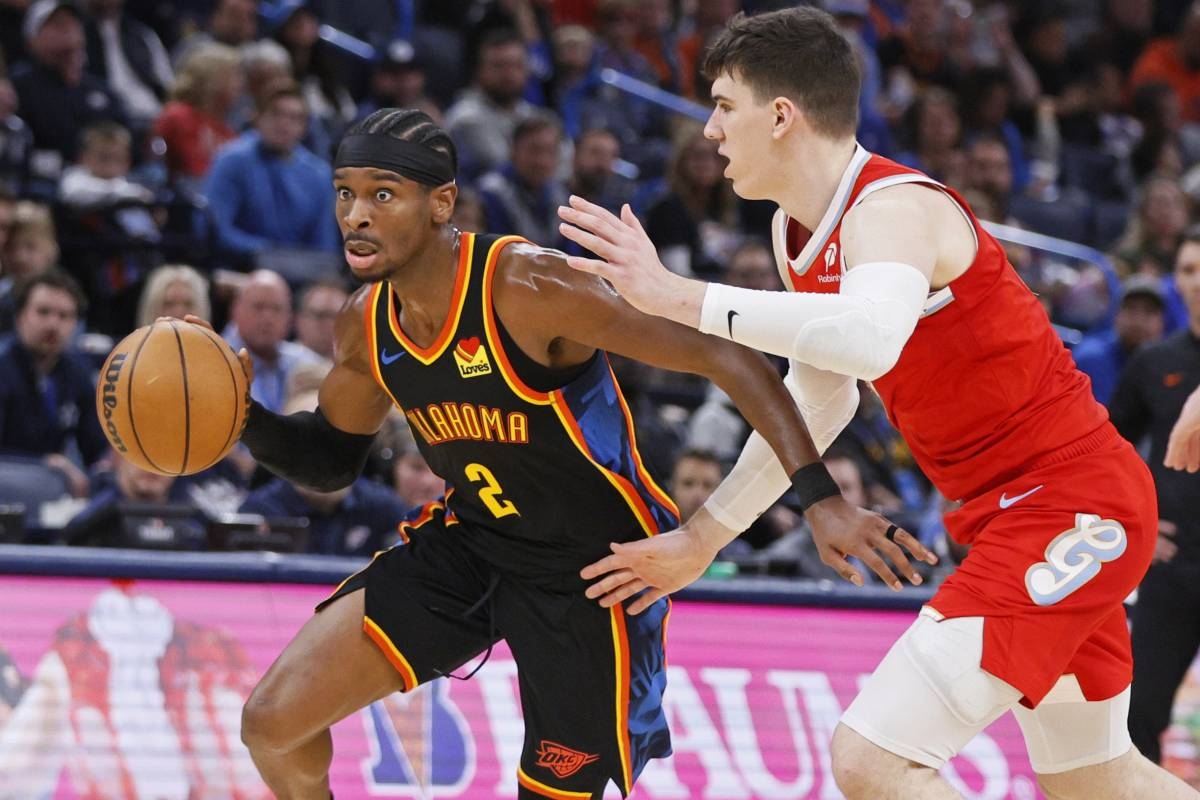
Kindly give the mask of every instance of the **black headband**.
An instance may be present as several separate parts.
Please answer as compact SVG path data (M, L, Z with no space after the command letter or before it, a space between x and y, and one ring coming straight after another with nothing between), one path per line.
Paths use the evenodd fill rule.
M382 134L356 134L346 136L340 141L333 168L352 167L373 167L394 172L424 185L438 186L455 180L454 170L449 156L432 148L409 141Z

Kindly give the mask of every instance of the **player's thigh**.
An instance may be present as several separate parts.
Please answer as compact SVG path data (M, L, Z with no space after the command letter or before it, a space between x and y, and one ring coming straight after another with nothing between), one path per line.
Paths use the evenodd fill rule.
M984 618L970 617L941 620L926 609L892 647L841 718L842 724L877 746L897 756L938 770L971 739L1020 700L1021 692L981 668Z
M497 597L497 616L517 663L525 726L525 739L518 778L522 785L535 791L600 792L609 779L627 792L647 761L670 753L670 740L661 701L666 682L663 625L670 606L664 599L638 616L627 615L621 606L606 610L580 592L556 593L505 583Z
M247 702L243 717L243 737L252 745L256 743L283 749L301 743L362 707L404 687L399 673L365 634L362 626L364 591L358 590L342 596L313 615L285 648L256 686Z

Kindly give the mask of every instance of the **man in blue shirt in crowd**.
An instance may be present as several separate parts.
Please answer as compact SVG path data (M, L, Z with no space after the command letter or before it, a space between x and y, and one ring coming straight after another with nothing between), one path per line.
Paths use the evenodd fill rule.
M309 110L300 89L292 83L275 89L262 101L253 129L221 149L214 160L205 187L218 248L242 266L251 265L259 254L277 248L302 248L337 253L342 245L333 214L332 173L329 164L299 144L307 129Z
M1087 336L1074 348L1073 353L1077 366L1090 377L1094 396L1101 403L1107 405L1115 389L1122 371L1128 359L1141 345L1161 339L1164 332L1166 298L1161 279L1146 275L1134 275L1127 279L1122 286L1121 301L1112 328L1101 333Z
M55 269L27 279L16 290L15 334L0 342L0 453L38 457L66 474L74 494L84 496L89 485L86 476L65 454L72 440L84 464L91 465L105 453L107 445L94 409L95 388L91 367L84 357L68 350L85 300L75 280Z

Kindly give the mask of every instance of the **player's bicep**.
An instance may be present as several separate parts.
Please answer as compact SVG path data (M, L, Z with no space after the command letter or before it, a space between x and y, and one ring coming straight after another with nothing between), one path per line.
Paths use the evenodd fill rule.
M893 262L909 265L931 280L938 258L938 237L931 204L942 199L923 186L901 185L880 190L846 213L842 222L840 237L843 253L848 268L870 263Z

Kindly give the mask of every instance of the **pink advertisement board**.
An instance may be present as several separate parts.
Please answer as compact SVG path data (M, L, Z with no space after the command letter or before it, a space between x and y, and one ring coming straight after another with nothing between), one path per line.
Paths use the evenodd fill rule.
M149 798L186 800L269 797L238 737L239 713L246 693L327 591L314 586L0 576L0 798ZM862 679L911 620L911 613L678 602L671 617L668 640L670 671L666 701L676 755L648 766L633 796L640 798L761 798L775 800L840 797L829 773L828 744L834 725ZM338 798L513 798L522 731L515 666L505 648L498 647L482 670L469 681L438 681L408 696L397 694L341 722L334 730L333 788ZM1007 715L967 747L945 773L972 800L1031 800L1039 796L1016 723Z

